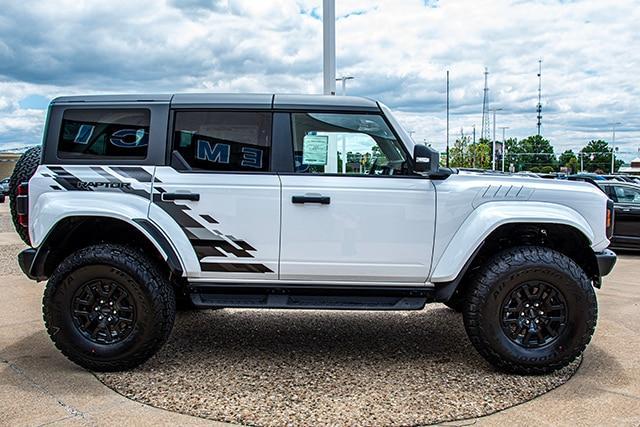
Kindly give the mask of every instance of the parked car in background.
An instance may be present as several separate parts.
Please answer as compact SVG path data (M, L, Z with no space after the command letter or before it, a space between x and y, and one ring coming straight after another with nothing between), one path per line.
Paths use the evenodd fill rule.
M8 195L9 191L9 185L10 177L7 177L0 181L0 194L4 195Z
M640 177L636 177L631 175L625 175L616 174L612 175L603 175L603 176L606 180L622 182L627 182L635 184L640 184Z
M597 185L601 188L614 203L615 218L613 235L610 247L621 249L631 249L636 250L640 249L640 185L624 182L610 180L608 181L597 181Z
M569 178L573 177L574 178L588 178L597 181L602 181L606 180L603 176L595 173L591 173L581 172L582 173L572 174L574 175L569 175Z
M539 174L534 173L529 171L522 171L514 173L517 176L523 176L531 178L540 178Z

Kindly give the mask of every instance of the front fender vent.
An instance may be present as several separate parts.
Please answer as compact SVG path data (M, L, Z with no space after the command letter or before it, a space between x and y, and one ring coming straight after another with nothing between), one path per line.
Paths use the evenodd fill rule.
M492 201L525 200L529 200L534 191L534 189L521 185L488 185L488 186L481 188L474 200L473 205L476 207L486 202Z

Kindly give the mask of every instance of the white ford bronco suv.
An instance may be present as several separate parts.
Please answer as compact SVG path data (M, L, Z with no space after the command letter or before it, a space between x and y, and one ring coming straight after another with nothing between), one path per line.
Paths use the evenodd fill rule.
M616 255L607 249L613 225L613 206L602 192L590 184L465 172L440 167L437 151L414 143L383 103L349 96L178 94L68 97L57 98L50 104L42 146L26 153L18 163L10 184L11 209L17 230L30 247L19 254L19 264L28 278L46 282L43 301L44 323L57 348L75 363L92 370L120 370L135 367L153 355L168 340L177 308L243 308L387 310L420 310L429 302L441 302L462 313L468 336L479 353L498 368L517 373L546 373L567 365L582 353L594 332L597 315L596 289L615 264Z

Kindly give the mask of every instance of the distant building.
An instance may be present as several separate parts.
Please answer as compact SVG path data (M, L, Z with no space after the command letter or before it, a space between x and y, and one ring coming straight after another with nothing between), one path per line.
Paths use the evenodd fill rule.
M630 162L630 166L622 166L620 167L618 172L621 173L629 174L640 175L640 157L637 157Z

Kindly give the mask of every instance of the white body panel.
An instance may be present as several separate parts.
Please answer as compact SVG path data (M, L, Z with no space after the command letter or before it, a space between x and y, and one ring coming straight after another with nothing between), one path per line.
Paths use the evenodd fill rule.
M107 176L112 175L111 181L118 181L129 184L137 194L126 193L116 188L106 188L81 191L72 178L68 178L55 171L61 166L40 166L29 182L30 196L29 203L30 221L29 234L34 247L40 246L49 233L58 223L66 218L84 216L107 217L123 221L134 227L150 240L164 258L168 257L161 245L142 227L134 219L147 219L151 197L151 182L142 182L117 172L113 168L99 167L103 172L98 172L98 167L84 166L62 166L65 172L82 181L107 182ZM189 265L198 265L194 257L189 258L189 253L177 244L176 252L184 272ZM172 244L180 243L180 239L170 238L166 233L175 222L166 220L159 229ZM155 167L138 167L152 177Z
M124 193L118 189L102 189L98 191L80 191L75 185L73 180L55 172L57 166L40 166L29 182L30 197L29 202L30 222L29 232L33 246L39 246L48 233L61 219L72 216L104 216L119 219L131 224L133 218L146 218L151 197L142 197L137 195ZM94 167L88 166L67 165L62 167L67 172L82 181L107 181ZM143 183L119 174L106 167L99 168L123 182L131 184L132 188L150 194L151 190L151 183ZM152 175L154 167L148 167L144 170ZM137 229L141 228L135 224Z
M603 251L609 244L605 231L607 197L593 185L580 182L525 178L514 176L492 176L462 173L435 183L438 200L438 217L434 247L433 267L430 282L444 282L453 280L461 270L469 257L488 235L500 226L509 223L552 223L570 225L586 236L595 252Z
M200 264L189 264L186 276L195 278L220 279L259 279L266 280L278 278L279 241L280 225L280 179L275 174L180 173L169 167L157 167L155 178L161 182L154 183L156 189L160 188L166 192L187 192L200 194L200 201L175 201L174 205L183 207L183 213L197 223L199 227L182 224L179 217L173 216L173 220L181 227L172 227L171 236L177 234L186 240L185 232L189 234L192 246L197 236L201 241L214 236L222 243L237 250L236 254L220 248L216 256L204 255L196 257ZM155 200L149 214L150 219L162 227L168 220L167 213L158 207ZM264 265L270 271L258 272L246 271L236 272L232 265ZM243 251L234 240L247 242L255 250ZM213 267L220 271L202 271L199 265ZM183 243L181 251L187 251L195 257L194 248L186 249ZM227 264L226 270L219 264ZM213 224L207 217L216 221Z
M430 180L418 178L312 176L302 175L282 175L282 232L280 278L284 280L374 282L425 283L429 273L435 220L435 192ZM329 205L311 204L292 204L292 196L318 194L332 198Z

